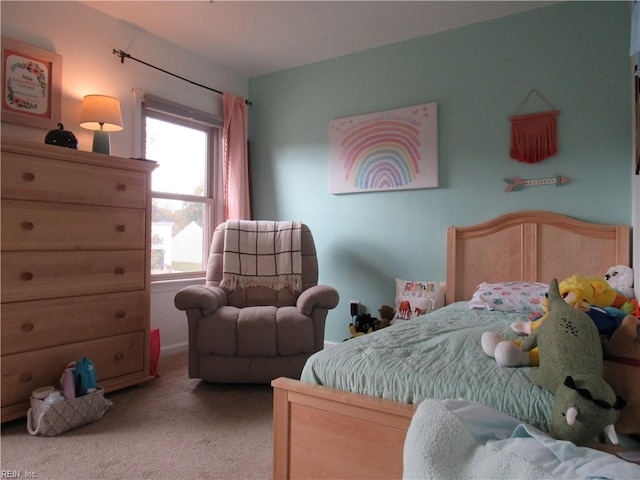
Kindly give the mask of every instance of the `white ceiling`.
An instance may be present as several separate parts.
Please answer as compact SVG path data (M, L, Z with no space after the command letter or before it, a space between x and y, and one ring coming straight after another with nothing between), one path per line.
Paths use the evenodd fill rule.
M347 54L529 10L557 2L540 1L345 1L241 1L200 0L196 1L87 1L83 3L115 18L120 19L209 60L214 64L251 77ZM136 57L135 52L127 52Z

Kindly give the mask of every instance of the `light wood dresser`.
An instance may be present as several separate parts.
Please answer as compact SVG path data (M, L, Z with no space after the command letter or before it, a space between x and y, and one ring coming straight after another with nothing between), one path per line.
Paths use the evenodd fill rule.
M94 362L99 384L108 392L149 380L150 289L149 285L151 208L150 177L156 162L121 158L2 137L1 144L1 359L1 422L25 416L29 406L30 393L36 388L49 385L59 387L60 376L68 362L88 357Z

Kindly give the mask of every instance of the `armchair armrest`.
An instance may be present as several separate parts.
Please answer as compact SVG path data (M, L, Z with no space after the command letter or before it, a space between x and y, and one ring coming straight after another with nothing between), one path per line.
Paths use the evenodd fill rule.
M214 312L218 307L227 305L227 296L224 290L218 287L199 285L193 285L184 288L178 291L174 299L174 304L179 310L200 309L205 316Z
M310 316L314 308L318 307L322 308L331 309L335 308L338 304L339 300L339 295L336 289L330 286L324 285L317 285L307 289L298 297L296 305L299 311L305 315Z

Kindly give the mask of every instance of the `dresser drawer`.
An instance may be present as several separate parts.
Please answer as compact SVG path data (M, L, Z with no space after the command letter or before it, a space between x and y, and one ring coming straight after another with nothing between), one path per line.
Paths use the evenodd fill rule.
M32 391L37 388L49 385L59 388L61 375L68 362L88 357L93 361L97 376L98 382L134 372L141 371L144 367L144 353L145 331L138 332L49 348L34 351L2 356L2 381L1 402L3 407L24 401L29 398Z
M108 336L144 330L147 323L147 308L145 292L140 291L123 293L26 302L6 303L1 305L1 351L3 355Z
M110 251L96 250L97 251L21 252L3 252L1 261L2 303L9 302L67 297L137 290L144 290L146 274L145 259L145 250Z
M79 206L68 204L34 202L14 200L2 200L1 232L2 250L62 250L85 249L145 249L145 210L90 206Z
M81 204L145 208L147 188L145 173L135 172L38 157L18 154L11 152L3 152L1 173L2 189L2 197L7 198Z

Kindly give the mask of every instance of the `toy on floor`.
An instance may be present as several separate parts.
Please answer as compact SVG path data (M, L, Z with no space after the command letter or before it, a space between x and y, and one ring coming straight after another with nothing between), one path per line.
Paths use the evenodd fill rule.
M571 441L582 446L604 430L613 444L618 444L613 425L617 418L618 412L624 405L624 401L617 397L612 389L603 379L603 363L599 333L592 320L582 311L566 303L560 293L557 280L553 279L550 284L548 296L548 312L545 319L520 346L523 351L529 351L537 346L539 350L539 366L531 368L529 376L533 383L555 394L551 425L551 431L558 439Z
M349 324L349 330L351 334L350 338L354 338L360 336L373 332L375 329L375 323L377 320L367 313L368 314L363 314L357 315L354 322Z
M620 415L615 425L617 432L632 435L640 435L640 319L630 315L623 319L621 326L615 331L609 340L604 361L604 378L616 394L627 400L627 405L621 410Z

